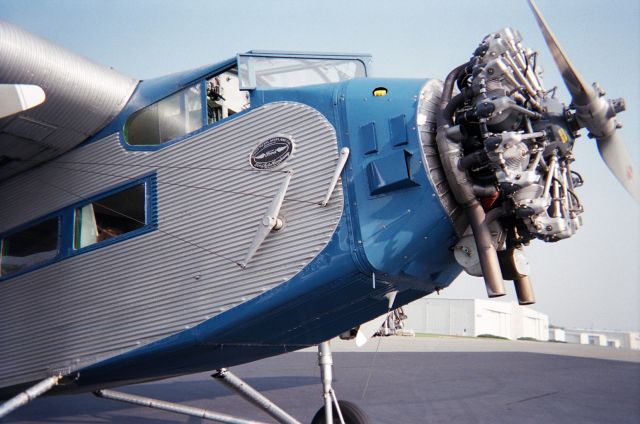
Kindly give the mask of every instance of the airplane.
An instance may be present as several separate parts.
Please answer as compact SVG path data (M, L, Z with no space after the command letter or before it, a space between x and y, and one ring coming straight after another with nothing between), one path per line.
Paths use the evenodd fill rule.
M54 394L92 392L99 396L230 422L247 422L237 418L115 392L112 387L216 369L215 377L266 409L278 422L298 422L236 379L228 367L312 346L318 346L324 404L312 422L368 423L365 413L352 403L337 400L331 385L330 338L363 338L360 326L416 299L447 287L463 271L484 278L489 298L505 295L504 280L513 280L520 304L535 302L523 246L536 239L551 243L570 237L580 228L583 206L576 193L583 180L572 168L574 143L580 128L586 128L596 139L603 160L634 199L640 199L636 169L617 134L615 115L625 109L622 99L607 100L599 89L586 84L560 47L533 2L529 2L573 99L567 108L544 86L534 51L523 47L521 34L508 28L489 34L472 53L470 61L454 68L445 79L379 79L370 77L370 56L355 54L317 54L253 51L201 68L141 82L91 62L11 24L0 23L0 83L7 92L31 91L34 100L23 102L3 93L2 108L8 115L0 120L0 311L0 398L10 398L0 409L0 417L44 392Z

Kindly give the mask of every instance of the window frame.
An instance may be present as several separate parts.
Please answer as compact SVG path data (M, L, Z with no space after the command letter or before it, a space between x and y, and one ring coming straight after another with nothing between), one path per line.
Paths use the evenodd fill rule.
M2 263L4 244L4 240L22 232L32 227L36 226L52 219L57 219L57 232L56 236L57 250L54 256L41 262L27 266L16 271L5 274L0 273L0 281L6 280L46 266L57 261L62 257L64 249L63 242L63 217L61 211L57 211L29 221L0 234L0 264Z
M156 196L150 196L150 185L155 186L155 174L141 178L100 193L68 207L70 213L72 230L69 235L70 239L70 256L74 256L78 254L93 250L129 239L138 235L151 231L157 227L157 218L154 212L156 208L151 201ZM79 248L75 248L76 217L76 211L90 204L99 203L99 201L139 185L143 185L144 189L144 215L145 213L144 225L131 231L117 235L105 240L99 241Z
M208 126L207 121L206 83L206 78L201 78L183 86L179 89L153 102L148 104L127 116L122 125L120 133L121 144L128 150L140 150L145 151L156 150L186 139L195 134L202 131ZM150 108L156 107L162 102L179 93L187 91L196 87L199 89L200 99L200 125L197 129L190 131L157 144L131 144L128 139L127 132L127 127L131 120ZM185 105L185 96L180 104L181 112Z
M0 275L0 283L71 258L125 241L157 230L158 226L157 183L157 174L153 172L130 180L123 184L114 185L91 196L83 197L81 201L74 203L10 229L0 235L0 241L28 228L53 218L58 218L58 227L57 242L58 250L56 256L48 260L5 275ZM77 249L74 247L75 231L75 210L135 186L143 183L145 191L144 199L145 225L134 230Z
M363 78L368 78L370 74L370 67L372 59L371 55L365 54L346 54L287 52L253 50L246 53L237 54L237 65L240 90L254 90L262 87L256 81L255 70L251 61L252 58L259 59L287 59L310 60L317 60L341 62L348 61L359 62L362 66L364 73ZM298 88L308 86L309 84L302 85L278 86L271 86L268 88ZM246 62L247 72L246 79L242 69ZM334 83L349 81L354 78L349 78L341 81L335 81Z
M186 141L201 133L219 125L222 125L234 119L243 115L251 110L251 106L246 109L239 111L228 117L211 123L208 122L207 99L207 81L215 77L235 69L236 71L238 66L237 57L231 62L227 63L211 72L201 75L187 83L181 84L180 87L160 98L156 99L135 111L129 114L120 121L118 135L121 146L126 150L133 151L157 151L181 142ZM130 144L125 137L125 128L129 120L135 115L146 108L156 104L181 91L199 85L201 93L202 126L196 130L166 141L160 144L150 145L140 145ZM239 89L242 91L251 91L249 90Z

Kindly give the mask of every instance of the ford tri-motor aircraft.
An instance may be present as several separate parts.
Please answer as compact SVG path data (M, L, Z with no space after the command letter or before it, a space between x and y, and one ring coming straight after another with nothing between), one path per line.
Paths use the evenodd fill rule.
M484 278L489 297L505 295L505 280L512 280L521 305L535 302L523 248L535 239L552 243L572 236L581 226L580 175L574 171L572 150L580 128L588 129L609 169L636 200L640 198L637 172L617 134L616 114L624 109L623 99L607 100L599 87L587 85L569 61L532 1L531 6L572 99L567 107L545 88L534 50L523 47L520 33L508 28L487 35L471 53L469 61L454 68L444 79L371 79L368 56L252 51L210 66L141 82L94 63L6 22L0 23L0 392L0 417L44 392L56 394L90 391L96 395L231 423L249 422L241 418L116 392L113 387L215 369L215 377L260 406L280 422L298 422L238 379L226 368L317 344L325 404L314 418L314 423L366 423L369 419L357 406L337 399L331 387L331 354L328 340L339 335L361 339L360 325L450 284L462 270Z

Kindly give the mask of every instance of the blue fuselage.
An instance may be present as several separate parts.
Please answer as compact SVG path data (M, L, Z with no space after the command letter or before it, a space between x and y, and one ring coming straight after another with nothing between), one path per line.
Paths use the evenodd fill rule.
M319 111L335 127L339 148L348 147L351 153L343 173L344 211L336 231L327 247L292 279L257 297L212 318L195 327L121 355L80 370L77 385L84 387L102 387L236 365L317 344L387 312L389 303L384 294L398 290L394 308L449 285L460 271L450 250L456 239L452 222L442 205L426 166L423 149L417 126L417 103L425 80L393 80L359 79L341 83L286 89L258 89L251 93L251 109L273 102L293 102L305 104ZM387 95L375 96L373 91L384 87Z

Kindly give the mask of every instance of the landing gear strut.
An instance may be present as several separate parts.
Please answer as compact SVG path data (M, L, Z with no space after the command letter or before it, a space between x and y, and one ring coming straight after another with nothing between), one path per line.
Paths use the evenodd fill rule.
M368 417L361 408L351 402L340 400L339 402L332 387L333 374L332 376L332 367L333 363L330 345L328 341L318 344L318 363L320 368L323 391L324 405L315 415L312 420L311 424L369 424L370 422Z

